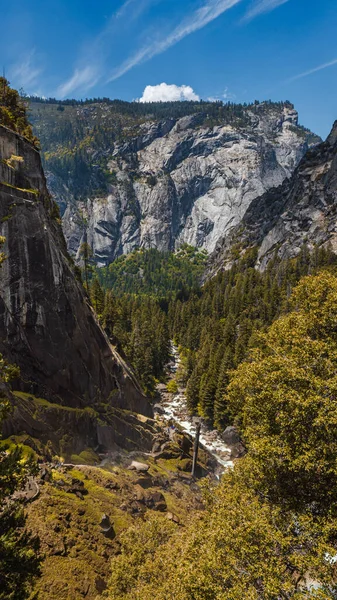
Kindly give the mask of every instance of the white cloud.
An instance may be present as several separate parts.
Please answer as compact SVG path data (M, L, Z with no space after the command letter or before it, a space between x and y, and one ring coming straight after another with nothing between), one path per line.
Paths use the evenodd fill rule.
M173 84L171 85L165 83L161 83L161 84L153 86L149 85L145 88L142 96L139 101L145 103L145 102L174 101L199 101L200 97L195 93L192 87L186 85L178 86Z
M100 77L99 70L94 66L88 66L81 69L76 68L72 76L65 82L59 86L56 93L59 98L64 98L75 91L86 91L93 87L98 81Z
M34 49L25 54L22 59L14 65L10 71L10 76L14 83L15 87L19 88L23 87L25 91L30 91L30 89L38 83L39 77L43 70L35 65L35 51Z
M316 67L295 76L294 76L287 80L287 84L288 83L292 82L320 71L333 66L337 64L337 58L329 62L325 63L322 64Z
M247 12L243 18L241 22L248 22L256 17L261 14L269 12L284 4L290 0L258 0Z
M180 23L166 38L154 41L143 48L124 62L113 72L108 81L114 81L129 71L138 64L149 60L155 56L162 53L192 33L199 30L228 10L243 0L208 0L205 4Z

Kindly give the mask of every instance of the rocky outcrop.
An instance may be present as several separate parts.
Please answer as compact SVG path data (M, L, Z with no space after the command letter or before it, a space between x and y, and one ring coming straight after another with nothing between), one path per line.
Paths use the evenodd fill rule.
M262 271L276 253L280 258L288 258L296 256L305 243L310 251L316 246L330 245L337 254L337 120L326 141L307 152L292 176L280 186L272 189L254 200L247 210L240 225L233 228L218 245L210 260L210 275L214 273L225 265L231 263L231 250L234 245L243 252L247 247L259 246L257 265Z
M11 393L7 391L6 395L13 409L2 424L2 434L5 439L16 435L26 434L30 439L25 443L39 452L35 445L34 440L39 440L44 448L51 446L54 454L70 458L72 454L79 455L90 447L104 454L119 447L129 451L140 449L144 451L150 451L155 437L158 433L158 427L151 418L110 406L99 405L94 408L73 408L20 392Z
M50 189L62 208L64 233L71 254L76 255L82 241L86 239L93 249L98 265L109 264L118 256L140 247L155 247L163 251L175 249L185 242L212 252L217 243L229 229L239 223L253 200L271 188L279 185L290 176L309 146L317 143L318 138L298 126L298 116L292 105L261 103L244 108L241 120L218 120L215 125L203 113L155 122L149 120L139 126L137 135L131 136L124 130L121 140L104 149L92 151L98 166L100 160L106 161L110 178L109 193L94 195L88 190L85 195L76 199L60 176L54 171L47 173ZM88 118L88 109L77 107L78 118Z
M0 234L6 238L4 249L6 258L0 271L0 351L9 361L17 364L21 370L20 386L21 390L73 408L82 408L99 405L151 415L152 409L129 368L113 349L97 322L80 283L76 280L73 264L67 252L56 208L48 193L41 165L40 154L28 141L11 131L0 126ZM104 438L104 430L99 433Z

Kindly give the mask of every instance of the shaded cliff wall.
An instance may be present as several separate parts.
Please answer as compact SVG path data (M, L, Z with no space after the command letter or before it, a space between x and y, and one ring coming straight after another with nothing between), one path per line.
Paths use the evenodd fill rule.
M97 402L110 402L113 406L149 415L153 412L149 403L142 393L132 373L111 348L87 301L82 287L75 278L72 262L67 252L56 208L48 193L39 153L28 141L0 125L0 234L6 238L4 250L7 257L0 271L0 351L11 361L20 366L22 386L27 392L76 407L90 406Z

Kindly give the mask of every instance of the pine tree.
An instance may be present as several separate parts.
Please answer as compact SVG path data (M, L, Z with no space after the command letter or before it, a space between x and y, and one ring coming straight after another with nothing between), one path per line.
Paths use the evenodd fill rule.
M93 271L93 253L91 248L87 242L82 242L79 252L79 257L83 264L83 269L85 285L86 291L89 292L89 279Z
M234 367L233 354L230 346L225 352L220 368L215 395L214 406L214 421L216 428L223 429L229 422L229 416L228 403L225 396L230 377L230 370Z
M105 298L104 291L101 286L99 282L97 277L95 277L90 287L90 296L91 302L96 313L98 317L102 317L104 310L105 303L104 302Z
M200 383L201 377L197 369L198 368L194 368L188 381L186 389L186 397L187 405L189 410L193 415L196 411L199 403L199 395Z

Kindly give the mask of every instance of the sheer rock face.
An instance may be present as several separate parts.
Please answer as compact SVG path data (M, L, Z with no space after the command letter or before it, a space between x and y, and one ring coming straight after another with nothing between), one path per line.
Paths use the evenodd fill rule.
M337 120L326 141L307 152L292 176L280 186L270 190L252 202L245 214L241 224L230 231L218 245L210 260L212 274L230 262L230 247L239 243L242 249L252 246L259 246L257 265L262 271L276 252L282 258L295 257L305 242L310 250L315 246L331 245L333 251L337 254Z
M92 247L99 265L108 264L118 256L129 252L138 247L155 247L162 251L173 250L184 242L213 251L217 243L229 229L239 223L253 200L269 189L279 185L290 176L308 147L308 133L297 126L298 116L296 111L288 105L270 107L262 103L253 110L247 108L248 122L242 128L229 125L209 127L202 123L199 115L187 116L178 120L172 119L158 123L143 123L141 135L114 147L108 169L115 175L115 183L110 186L110 193L105 197L75 201L60 179L53 174L48 174L51 192L64 210L63 223L64 232L70 252L75 255L85 236Z
M3 250L7 257L0 271L0 351L10 361L17 364L21 370L21 385L24 391L73 407L92 406L99 402L151 416L152 411L147 399L143 395L130 369L111 347L104 333L98 324L85 296L82 286L76 281L72 262L68 254L54 204L48 193L41 165L39 152L27 141L4 127L0 127L0 234L7 238Z

